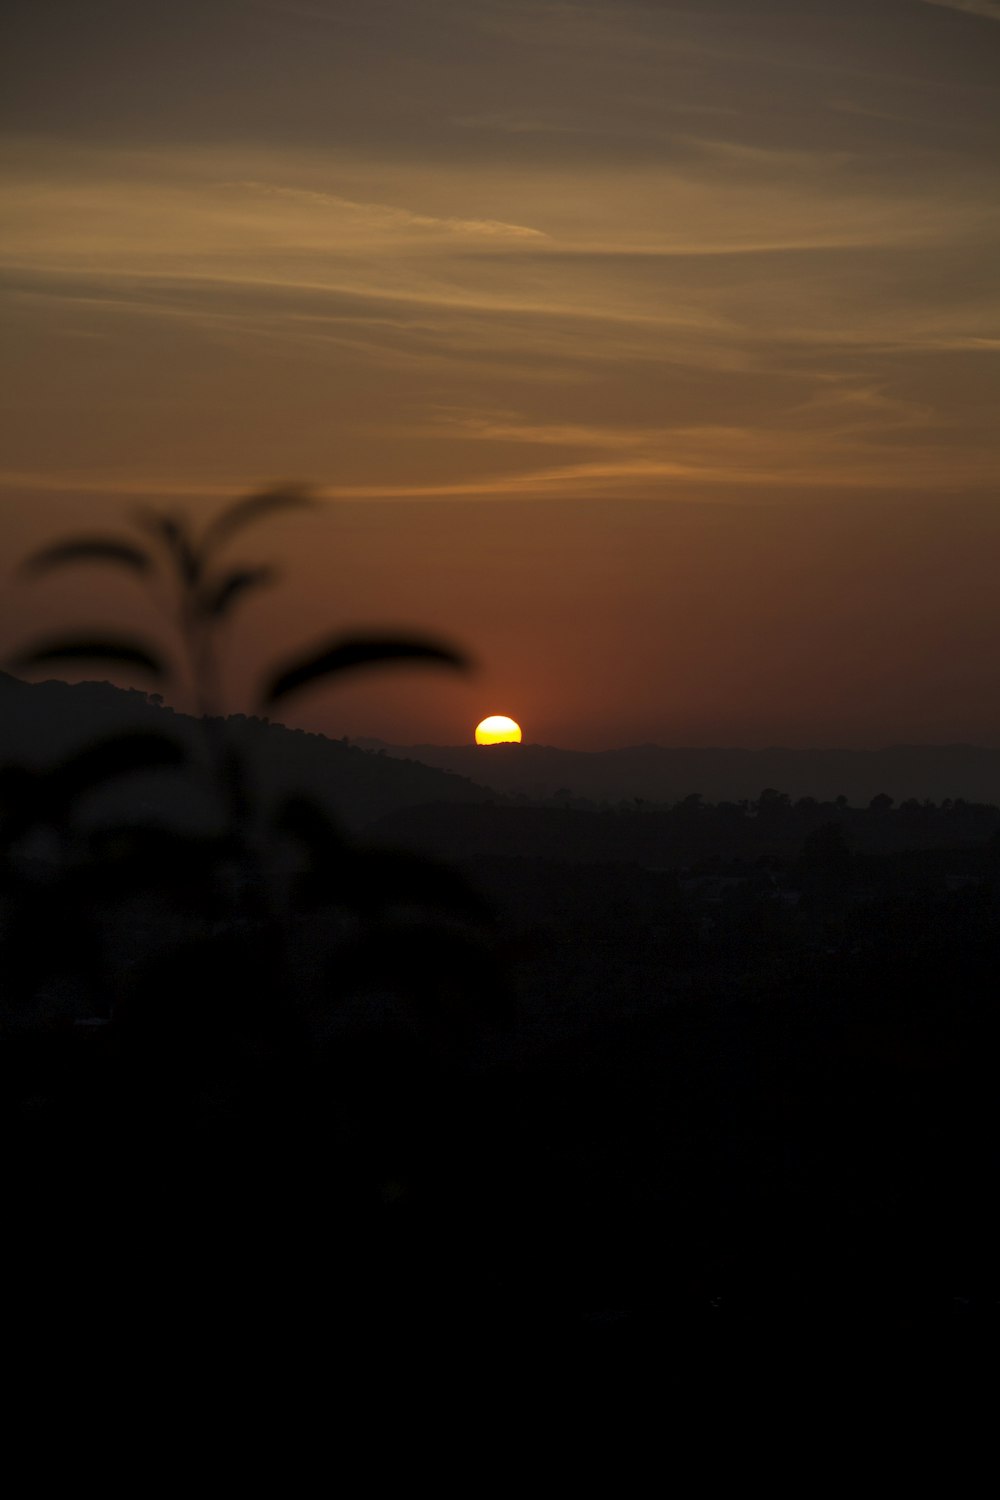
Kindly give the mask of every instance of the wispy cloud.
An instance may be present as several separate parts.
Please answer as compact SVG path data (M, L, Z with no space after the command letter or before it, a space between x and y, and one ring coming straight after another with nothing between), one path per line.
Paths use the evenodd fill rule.
M282 198L355 218L363 223L380 227L440 231L448 234L542 240L547 238L543 231L527 226L490 219L443 218L387 204L359 202L330 193L254 181L221 184L267 197Z
M923 0L924 3L961 12L996 21L1000 21L1000 0Z

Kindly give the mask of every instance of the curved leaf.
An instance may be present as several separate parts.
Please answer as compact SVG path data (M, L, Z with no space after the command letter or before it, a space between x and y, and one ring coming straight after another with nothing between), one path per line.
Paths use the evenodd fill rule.
M40 790L44 779L32 769L15 765L0 766L0 849L7 848L26 832L39 818Z
M22 565L22 572L38 573L66 563L85 562L108 562L120 564L141 573L148 572L153 563L148 554L134 544L113 538L93 537L78 537L55 543L32 555Z
M301 486L289 485L249 496L233 505L216 517L208 526L203 534L203 545L206 550L220 546L234 534L246 526L280 511L314 506L315 502Z
M12 763L0 765L0 806L7 804L14 805L21 801L28 790L37 781L37 773L31 768Z
M248 590L272 582L276 576L275 570L268 567L236 570L210 588L205 590L199 600L199 609L202 614L213 619L220 619L228 613L234 603Z
M224 897L217 878L226 852L220 843L210 835L199 835L165 827L129 823L106 825L92 832L88 840L88 860L82 870L90 893L113 899L158 889L178 909L204 918L224 915Z
M345 846L341 835L325 811L314 799L299 794L286 799L279 808L274 820L275 829L298 841L318 863L331 858L340 858L343 854Z
M264 705L269 706L289 693L318 680L352 670L371 666L421 662L464 670L469 667L469 662L453 649L437 643L411 638L359 638L335 641L313 655L289 665L270 680L263 698Z
M16 668L32 668L62 661L103 661L115 665L141 669L159 680L165 676L164 666L151 651L128 640L116 639L84 639L43 642L19 654L10 664Z
M172 556L182 580L189 586L195 585L201 577L202 567L201 559L192 541L184 522L175 517L155 512L142 512L137 513L137 519L143 527L163 542Z
M317 905L343 899L351 865L348 847L324 810L312 799L302 796L294 796L286 800L279 809L274 822L275 830L297 845L305 861L297 876L296 901L300 909L306 910Z
M172 768L184 763L185 756L180 746L171 738L155 733L138 731L108 737L87 747L57 767L47 778L47 790L58 799L70 801L104 782L125 775L152 769Z

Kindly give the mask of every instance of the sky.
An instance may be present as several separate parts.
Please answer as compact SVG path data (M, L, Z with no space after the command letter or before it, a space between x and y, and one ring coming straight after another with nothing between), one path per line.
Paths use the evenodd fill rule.
M334 733L455 744L487 713L511 713L531 740L588 748L634 743L853 744L1000 739L1000 592L995 585L1000 327L1000 0L691 0L686 4L574 0L10 0L5 8L0 151L0 549L9 570L30 547L59 535L125 526L138 501L206 518L230 498L285 479L313 485L317 512L247 535L240 556L281 562L284 581L248 607L225 641L228 707L247 708L266 664L338 629L414 628L461 643L479 665L467 678L395 670L289 701L288 721ZM0 632L5 653L59 623L144 622L144 600L91 569L80 579L5 583Z

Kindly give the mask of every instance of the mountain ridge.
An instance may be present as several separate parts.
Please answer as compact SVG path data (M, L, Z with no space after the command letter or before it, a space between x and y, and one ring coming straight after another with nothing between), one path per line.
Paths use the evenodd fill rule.
M359 831L390 814L425 804L489 801L496 795L461 776L263 718L236 714L223 717L233 744L244 758L252 781L267 798L303 794L317 798L348 830ZM204 746L199 719L156 701L145 692L98 681L70 684L54 678L34 684L0 671L0 762L42 771L97 740L121 732L159 732L179 742L189 756L189 768L203 759ZM134 775L108 793L117 813L163 816L173 822L210 819L209 793L199 778L188 776L182 783L177 772Z
M794 799L845 800L857 807L885 794L898 802L955 800L1000 804L1000 748L963 743L938 745L900 744L875 749L635 745L596 751L533 744L477 745L396 744L373 737L337 738L262 718L237 714L224 718L265 785L289 782L319 793L348 825L360 828L402 808L437 802L483 802L501 796L538 801L613 803L670 803L699 795L707 801L749 801L771 787ZM101 681L67 683L55 678L34 684L0 671L0 759L40 767L77 748L89 737L128 728L169 730L193 746L198 736L198 719L153 700L147 693Z
M900 744L873 749L767 747L763 748L638 745L598 751L572 750L528 743L491 746L397 745L368 737L351 742L393 757L410 759L469 778L503 793L544 799L564 797L603 801L635 800L665 802L699 794L709 801L754 799L770 787L794 797L833 800L842 796L855 805L865 805L877 796L887 795L898 801L956 799L995 803L1000 801L1000 748L963 743L938 745Z

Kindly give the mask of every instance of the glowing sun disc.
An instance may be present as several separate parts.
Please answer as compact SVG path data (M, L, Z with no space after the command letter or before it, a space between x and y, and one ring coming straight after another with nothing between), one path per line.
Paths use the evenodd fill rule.
M522 738L522 732L518 724L510 718L502 715L494 715L481 720L475 731L475 740L478 745L505 743L519 743Z

